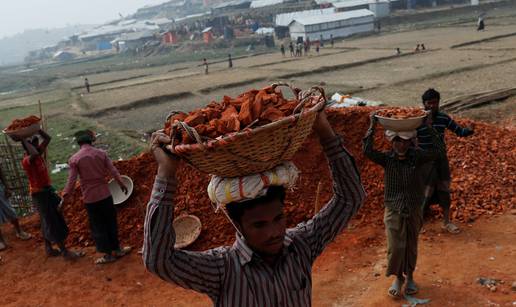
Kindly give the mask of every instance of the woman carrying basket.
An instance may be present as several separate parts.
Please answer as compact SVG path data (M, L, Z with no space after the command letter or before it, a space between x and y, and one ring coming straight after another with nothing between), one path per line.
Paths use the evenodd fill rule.
M174 248L175 232L172 223L174 212L174 194L177 183L176 175L179 159L166 153L162 148L162 144L170 144L170 137L159 131L152 135L151 149L159 166L145 220L143 257L146 268L164 280L207 295L212 299L214 306L291 306L299 307L311 305L312 267L314 261L345 226L362 205L365 194L353 159L344 147L341 138L335 135L324 112L319 112L314 127L326 155L333 178L334 196L324 208L310 220L291 229L286 229L286 217L284 211L285 186L291 186L297 175L295 167L287 168L284 178L290 178L277 185L263 183L261 191L253 198L239 197L226 204L227 212L238 231L234 245L221 247L202 252L181 251ZM223 193L224 187L219 185L210 191L210 199ZM213 177L210 184L222 178ZM247 178L243 177L241 182L246 182ZM244 184L243 189L251 189Z
M431 126L431 119L429 115L426 121L435 147L430 151L423 151L412 146L417 134L416 130L397 132L389 130L385 132L386 137L392 145L392 150L388 152L381 152L374 149L374 136L377 118L374 112L371 116L371 125L365 137L363 150L366 157L384 168L384 203L385 209L384 220L387 237L387 258L388 262L386 276L396 275L396 278L388 291L389 295L395 298L401 297L401 289L406 280L405 295L411 295L417 293L418 289L413 277L413 273L416 268L418 236L423 223L423 211L424 189L420 174L422 167L426 162L433 161L445 154L445 147L435 130Z

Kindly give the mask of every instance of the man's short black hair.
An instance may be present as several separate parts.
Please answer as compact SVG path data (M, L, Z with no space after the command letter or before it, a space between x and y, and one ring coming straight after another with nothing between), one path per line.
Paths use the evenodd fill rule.
M272 201L278 199L283 205L285 198L286 194L284 186L272 186L267 189L266 195L253 199L242 202L233 202L226 205L226 208L229 216L234 222L241 223L241 218L245 211L254 208L258 206Z
M424 93L422 96L422 102L430 101L435 100L440 101L440 93L434 89L432 88L431 88L424 92Z

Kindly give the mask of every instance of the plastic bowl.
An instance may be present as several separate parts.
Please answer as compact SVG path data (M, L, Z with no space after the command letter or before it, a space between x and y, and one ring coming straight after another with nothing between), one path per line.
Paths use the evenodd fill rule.
M125 175L121 176L123 182L126 186L128 190L128 193L126 194L123 192L117 182L113 179L109 182L108 186L110 191L113 198L114 205L119 205L123 203L127 200L128 200L131 195L133 191L133 186L134 188L133 182L131 178Z
M191 215L181 215L174 220L173 223L174 230L176 234L176 239L175 248L180 249L188 246L197 240L201 232L202 225L198 217Z
M8 131L4 129L3 132L4 133L12 138L13 140L18 139L25 139L30 137L34 135L41 129L40 122L31 125L27 127L11 131Z
M379 116L380 115L376 115L379 123L387 130L391 130L396 132L405 131L410 131L415 130L420 127L423 123L427 115L405 119L397 119Z

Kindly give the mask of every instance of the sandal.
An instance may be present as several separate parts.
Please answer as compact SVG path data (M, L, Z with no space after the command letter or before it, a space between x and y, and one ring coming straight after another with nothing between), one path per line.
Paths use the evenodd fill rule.
M388 295L393 298L396 299L400 299L401 297L401 286L402 282L397 279L396 279L388 290Z
M132 251L132 247L128 246L124 247L123 248L116 251L113 251L113 256L117 258L120 258L126 255Z
M418 293L419 289L415 282L412 280L409 281L408 280L406 286L405 291L405 295L413 295Z
M4 243L6 242L0 242L0 251L2 251L6 249L7 247L8 246Z
M98 257L95 261L95 264L99 265L102 264L106 264L110 263L115 262L117 258L111 255L107 255L107 254L103 256L99 258Z
M16 233L16 237L19 239L24 241L27 240L31 239L33 237L30 234L24 231L20 231L19 233Z
M451 223L445 224L447 225L442 225L441 228L446 231L447 231L452 234L457 234L461 231L460 230L457 226L450 222Z

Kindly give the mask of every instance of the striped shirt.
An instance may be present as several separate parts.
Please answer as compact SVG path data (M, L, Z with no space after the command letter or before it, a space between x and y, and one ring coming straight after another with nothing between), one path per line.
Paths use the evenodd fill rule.
M469 135L471 131L467 128L463 128L456 123L451 117L446 114L442 112L437 112L433 119L432 126L439 134L444 144L445 142L445 130L448 129L455 133L458 137L464 137ZM427 125L423 125L417 129L418 145L421 149L425 150L429 150L434 147L430 130Z
M146 268L164 280L207 295L212 299L214 306L239 306L252 307L289 306L296 307L311 306L312 265L316 258L347 224L363 203L365 195L356 166L353 159L343 146L340 137L322 145L332 172L334 195L327 205L310 220L287 230L284 239L284 247L279 259L274 266L267 265L246 243L245 238L238 236L232 247L221 247L202 252L183 251L174 249L175 233L171 222L173 218L174 208L172 201L176 185L176 181L167 181L157 177L155 181L151 198L148 204L144 230L144 244L143 257Z
M401 160L397 158L394 152L381 152L374 149L374 128L368 131L364 140L364 145L363 149L366 157L384 168L384 206L400 213L412 213L415 209L420 208L423 202L424 192L424 184L421 177L421 166L427 162L433 161L445 155L445 146L435 129L429 129L433 141L436 146L430 150L424 151L420 149L410 148L405 159Z

